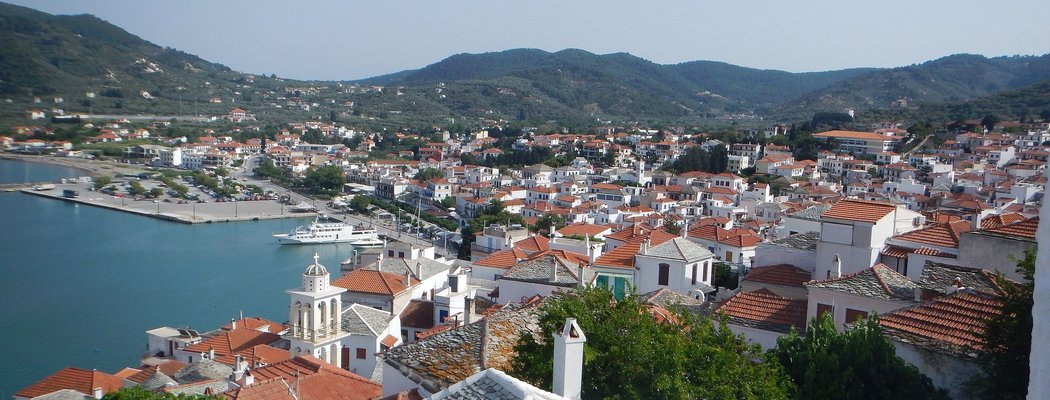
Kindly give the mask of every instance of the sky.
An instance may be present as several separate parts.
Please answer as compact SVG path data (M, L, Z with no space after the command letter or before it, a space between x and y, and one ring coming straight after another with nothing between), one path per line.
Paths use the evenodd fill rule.
M1050 53L1050 1L896 0L872 1L828 0L765 1L745 0L642 1L490 0L312 0L290 1L255 0L6 0L52 14L92 14L156 44L175 48L247 73L272 74L292 79L352 80L423 67L455 54L489 52L517 48L536 48L551 51L575 47L598 54L626 52L663 65L696 60L720 61L747 67L801 72L833 70L856 67L893 67L914 64L958 53L982 54L989 57L1007 55L1040 55Z

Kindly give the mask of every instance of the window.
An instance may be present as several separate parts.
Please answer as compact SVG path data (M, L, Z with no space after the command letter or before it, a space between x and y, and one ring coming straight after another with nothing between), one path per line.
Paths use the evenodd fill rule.
M667 286L669 281L669 265L665 263L659 264L659 269L658 284L660 285Z
M697 269L699 264L694 264L692 265L691 284L695 285L697 281Z
M703 269L703 281L706 282L704 283L709 282L709 266L707 266L705 265Z
M818 303L817 306L817 316L819 317L823 316L823 314L827 313L831 313L833 318L834 314L834 307L830 305L829 305Z
M404 252L398 252L398 258L404 258Z
M725 256L725 261L728 262L732 262L733 260L733 253L730 251L726 251Z
M858 320L862 320L867 318L868 312L851 309L847 308L846 311L846 323L850 323Z
M367 356L365 348L357 348L356 351L356 359L366 359Z
M439 322L445 322L445 321L448 316L449 312L448 310L439 310Z
M388 250L388 257L393 257L394 255L394 251L392 250Z

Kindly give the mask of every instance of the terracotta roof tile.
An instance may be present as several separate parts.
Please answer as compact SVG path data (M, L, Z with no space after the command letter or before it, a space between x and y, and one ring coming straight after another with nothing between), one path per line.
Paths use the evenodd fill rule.
M529 253L548 250L549 248L549 239L540 235L535 235L515 243L513 247Z
M959 235L970 230L971 224L967 221L960 220L939 224L905 233L901 235L894 237L894 239L937 246L951 248L958 248L959 242Z
M506 269L512 267L520 260L527 258L529 255L517 247L516 247L510 249L499 251L473 263L477 266L492 267Z
M583 223L578 223L574 224L568 225L557 231L560 234L564 236L579 235L585 235L593 237L601 234L610 230L608 227L602 225L598 225Z
M938 298L932 301L895 311L882 316L879 321L886 335L895 340L946 353L975 359L978 352L984 345L981 335L985 332L985 321L1001 313L1002 301L999 297L966 291L961 291L954 294Z
M980 230L982 232L997 235L1001 235L1019 237L1030 239L1035 239L1036 232L1039 224L1039 217L1038 216L1018 222L994 228Z
M424 329L428 329L434 327L434 305L431 301L417 300L411 300L400 315L400 319L402 327L407 327Z
M232 365L232 355L248 350L257 345L267 345L278 341L281 339L279 335L272 333L258 331L250 329L237 329L226 331L221 331L215 335L207 338L198 343L190 345L185 348L186 352L205 353L213 349L217 356L228 356L226 360L222 360L216 357L218 361L228 365Z
M896 206L888 203L850 199L845 199L837 203L821 215L821 219L828 218L834 218L854 221L873 222L877 222L895 210Z
M675 238L676 236L661 230L655 230L644 233L630 236L618 247L604 254L595 260L594 265L621 268L634 268L635 257L640 251L642 245L649 237L651 246L657 246L667 241Z
M391 273L365 269L356 269L331 282L331 285L347 289L347 291L388 295L394 295L408 289L411 286L405 284L405 276ZM414 277L410 277L411 285L419 284L419 280Z
M775 265L753 268L743 279L747 281L765 283L788 286L803 287L806 282L812 280L812 273L790 264L779 264Z
M71 389L90 396L96 387L101 387L104 394L119 390L123 385L123 379L103 372L70 367L67 367L15 393L16 397L32 398L65 389Z
M768 291L757 291L755 292L741 292L723 302L714 310L725 313L731 323L766 330L781 332L788 332L792 326L803 330L806 324L807 300L795 300L778 296Z
M287 390L288 384L294 382L298 393L298 398L327 400L344 399L373 399L381 396L382 386L356 374L336 367L313 357L300 355L293 358L251 370L252 374L261 381L251 386L239 388L226 393L227 398L248 400L261 399L280 398L281 389ZM273 381L283 381L283 384L274 384ZM266 385L276 385L272 388L265 387Z

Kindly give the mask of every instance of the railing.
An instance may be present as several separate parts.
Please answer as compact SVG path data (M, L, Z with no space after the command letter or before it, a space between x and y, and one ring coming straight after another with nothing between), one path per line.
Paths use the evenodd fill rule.
M308 329L302 326L294 326L289 329L289 335L296 338L307 340L314 340L339 334L338 323L333 322L316 329Z

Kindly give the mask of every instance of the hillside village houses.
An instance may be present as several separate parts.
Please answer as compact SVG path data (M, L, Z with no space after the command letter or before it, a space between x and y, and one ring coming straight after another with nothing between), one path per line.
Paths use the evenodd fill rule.
M601 134L531 133L500 150L487 134L441 135L442 142L398 132L423 144L415 154L392 153L385 159L361 159L383 136L358 132L363 147L306 143L301 130L290 129L272 139L237 141L217 131L190 141L129 146L124 154L168 167L203 168L222 166L250 156L261 156L296 175L322 165L340 165L351 183L374 187L376 199L419 204L422 210L465 226L497 200L510 212L521 216L524 224L493 223L456 242L469 245L470 260L452 260L437 255L431 248L394 243L361 252L337 274L314 260L303 273L302 287L290 290L289 320L281 322L247 318L207 333L162 327L148 332L150 355L140 365L114 374L59 371L74 390L136 386L176 393L248 394L264 385L290 385L288 367L302 368L302 389L313 379L368 398L413 393L424 397L462 389L484 378L504 382L515 340L535 330L543 299L577 287L604 287L620 298L633 290L651 300L674 297L699 313L725 313L729 328L768 349L791 329L804 330L809 319L828 312L839 327L876 313L899 354L958 398L967 398L958 385L977 371L973 353L982 346L980 321L997 313L1003 290L990 278L997 272L1017 281L1013 260L1036 247L1035 235L1046 184L1047 133L963 133L933 148L905 152L906 133L899 129L822 132L813 136L834 141L836 150L818 152L815 160L798 160L786 146L720 142L698 135L609 130ZM661 169L700 145L726 146L732 172L754 167L755 177L696 171L673 173ZM539 163L509 169L475 164L511 153L528 154L541 146L569 161L554 167ZM536 230L537 220L557 215L565 224ZM414 176L431 167L443 176L420 181ZM783 135L783 127L754 132L754 137ZM34 388L57 386L40 383L21 392L29 398L42 394ZM119 139L129 133L117 130L109 133ZM325 130L339 136L337 126Z

